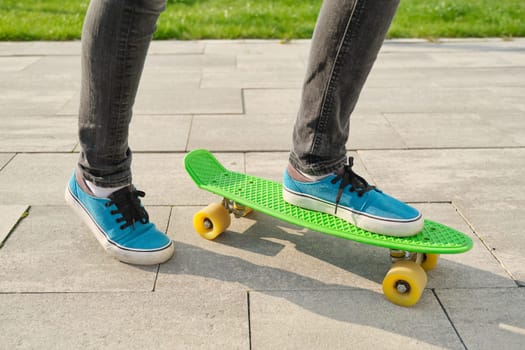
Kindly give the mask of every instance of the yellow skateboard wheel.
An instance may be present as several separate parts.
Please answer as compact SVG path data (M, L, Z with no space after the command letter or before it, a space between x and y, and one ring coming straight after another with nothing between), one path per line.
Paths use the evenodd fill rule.
M197 233L204 238L208 240L213 240L228 228L231 222L231 218L228 210L224 206L219 203L212 203L195 214L193 218L193 225Z
M424 254L423 261L421 264L421 266L425 271L429 271L433 269L437 266L439 258L439 254Z
M401 261L394 264L385 277L382 284L384 294L386 298L394 304L407 307L412 306L418 302L423 292L427 282L427 278L426 273L420 265L412 261Z

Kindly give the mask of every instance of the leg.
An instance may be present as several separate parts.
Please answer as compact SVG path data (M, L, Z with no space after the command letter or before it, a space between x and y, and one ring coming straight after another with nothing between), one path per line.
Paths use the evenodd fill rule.
M359 95L378 53L398 4L399 0L325 0L322 7L314 34L306 78L303 89L302 101L293 133L293 149L290 155L290 164L283 178L283 197L287 202L308 209L333 214L359 227L372 232L395 236L407 236L416 234L422 229L424 222L420 212L370 185L352 170L353 159L345 166L350 116L357 102Z
M77 212L91 230L99 242L110 255L124 262L143 265L157 264L168 260L174 253L173 242L150 221L147 212L139 199L145 195L131 184L131 154L127 140L133 106L148 47L155 29L157 19L165 5L165 0L91 0L83 29L81 98L79 120L79 136L82 149L77 172L70 178L65 195L67 203Z
M165 0L91 0L82 32L82 77L79 122L79 134L81 149L79 166L85 178L96 185L103 187L114 187L131 184L131 152L128 146L128 127L132 114L132 110L148 48L156 27L156 21L165 5Z
M359 95L378 53L400 0L324 0L314 33L305 82L303 87L302 100L293 135L293 149L290 156L290 163L299 170L310 175L324 175L340 167L345 162L346 150L345 146L348 139L350 116L357 102Z

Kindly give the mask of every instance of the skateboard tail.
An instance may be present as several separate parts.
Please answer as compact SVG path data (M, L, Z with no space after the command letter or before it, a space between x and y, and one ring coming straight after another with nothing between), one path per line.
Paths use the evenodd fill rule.
M186 171L197 185L201 188L205 185L211 182L213 178L217 177L217 174L228 172L213 155L209 151L202 149L197 149L187 154L184 159L184 163Z

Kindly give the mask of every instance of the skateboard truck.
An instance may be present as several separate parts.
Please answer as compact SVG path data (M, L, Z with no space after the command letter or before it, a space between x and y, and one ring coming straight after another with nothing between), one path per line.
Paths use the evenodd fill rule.
M392 264L401 261L412 261L418 264L423 266L426 271L430 270L436 266L437 262L437 255L435 254L418 253L401 250L390 249L390 255Z
M252 209L248 207L226 198L223 198L222 203L223 206L231 213L237 218L245 217L247 215L252 211Z

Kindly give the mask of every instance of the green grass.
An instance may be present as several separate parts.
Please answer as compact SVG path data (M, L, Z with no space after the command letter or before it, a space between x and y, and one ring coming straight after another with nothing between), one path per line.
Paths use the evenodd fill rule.
M192 39L215 38L225 39L248 38L275 38L279 39L310 38L312 33L321 0L169 0L167 10L160 17L156 39ZM389 32L389 37L439 38L444 37L512 37L525 36L525 0L403 0ZM0 40L66 40L79 38L88 0L0 0Z
M451 37L518 37L525 36L525 0L440 0L436 1L422 0L402 0L401 5L389 33L390 37L411 37L428 38Z
M88 2L87 0L0 0L0 40L60 40L79 39L83 20Z

